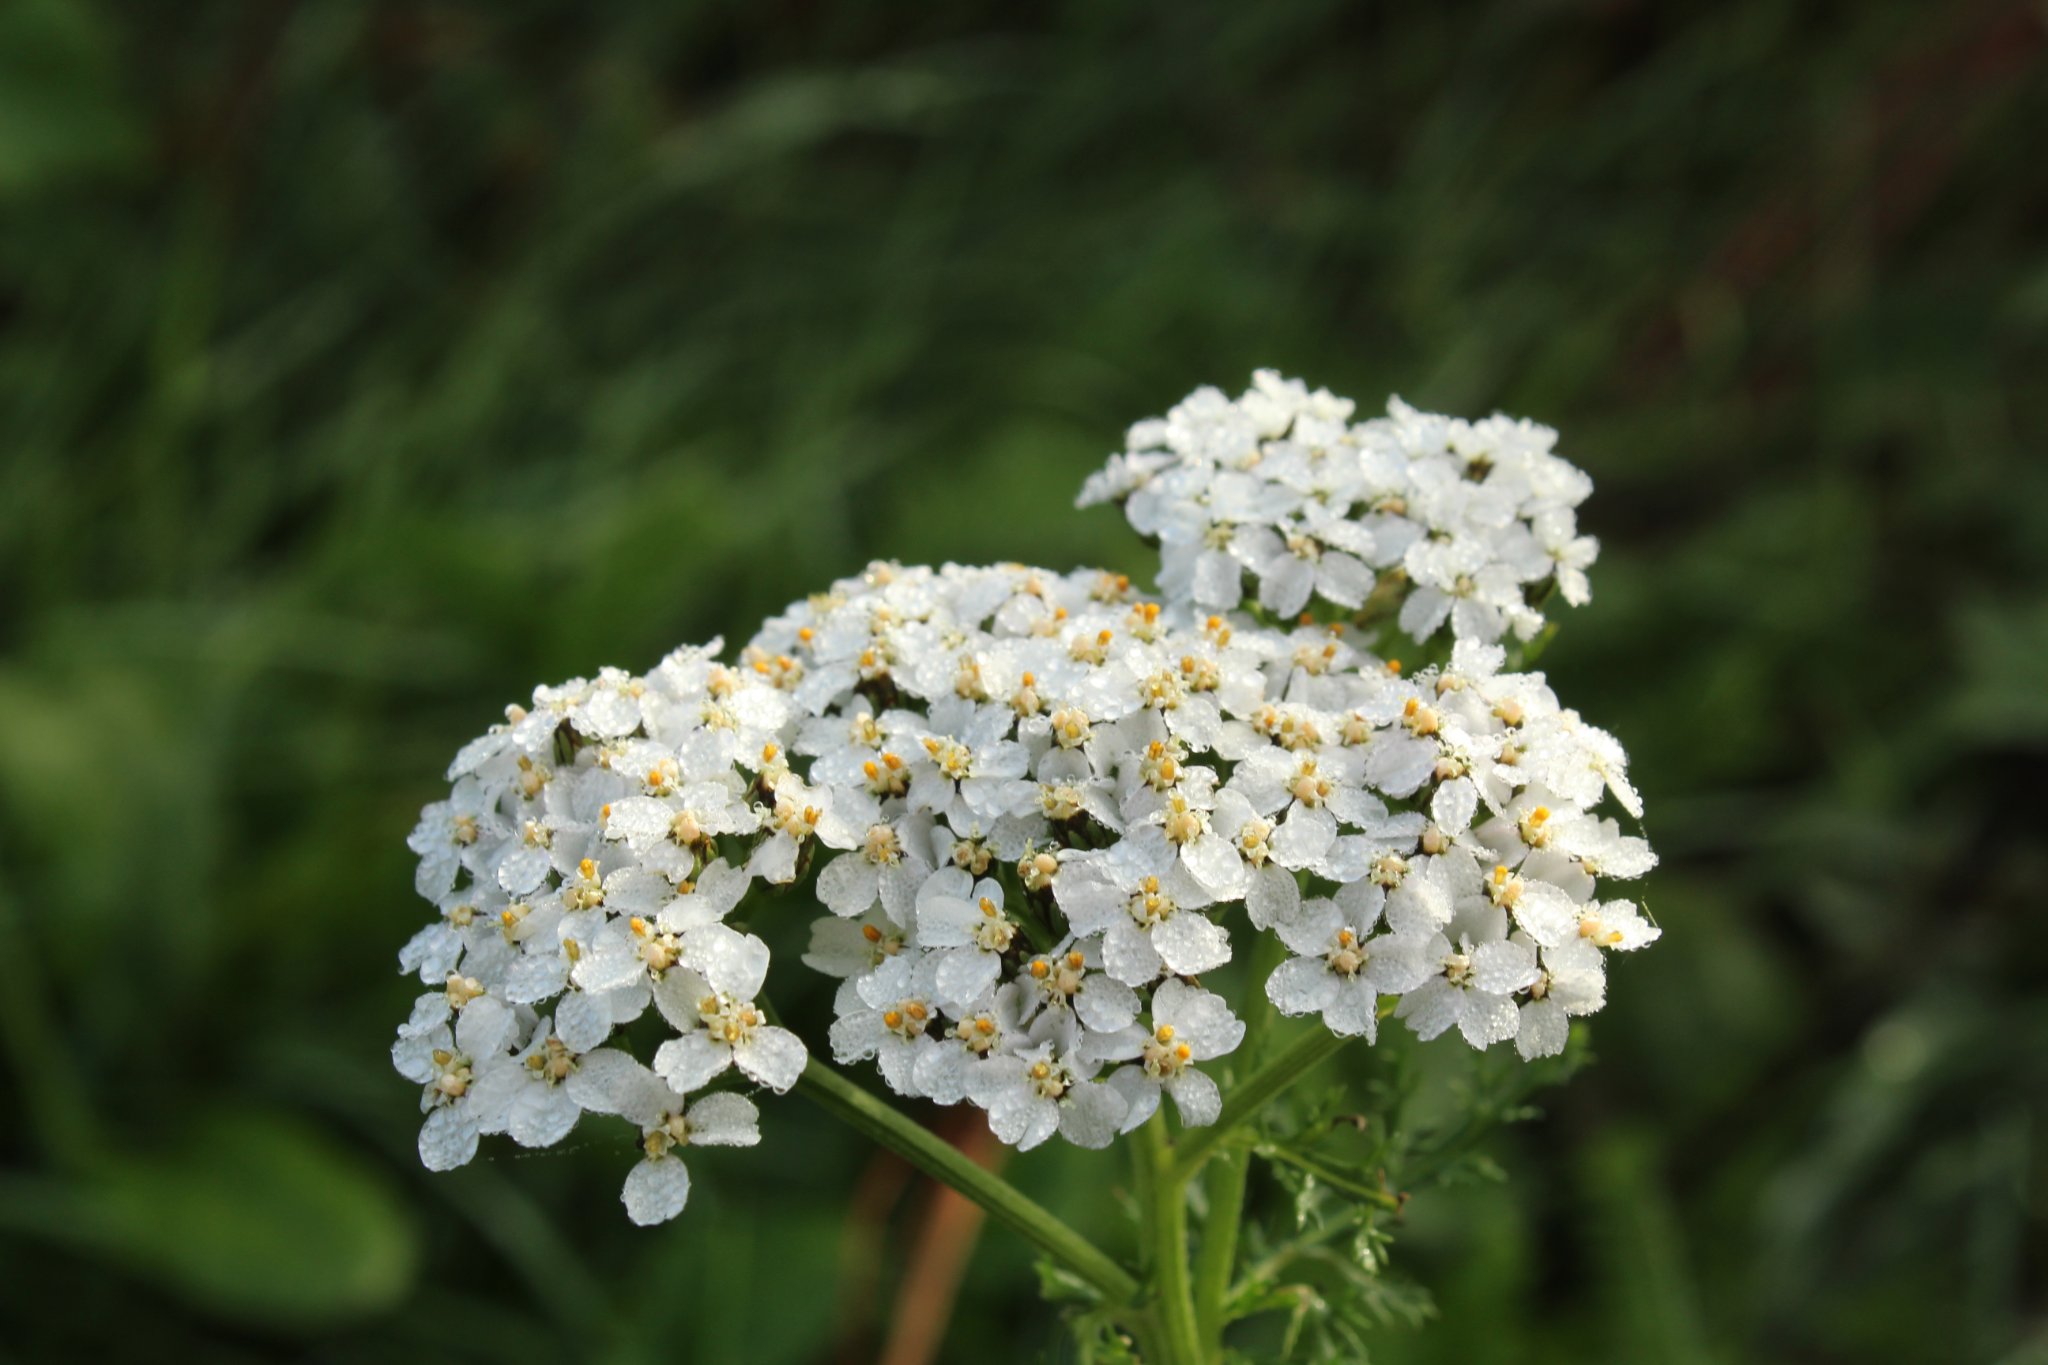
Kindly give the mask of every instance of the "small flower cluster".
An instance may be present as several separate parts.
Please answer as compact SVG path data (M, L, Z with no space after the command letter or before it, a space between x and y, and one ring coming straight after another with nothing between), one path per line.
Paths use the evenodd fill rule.
M1592 549L1569 534L1585 479L1547 453L1549 433L1502 423L1461 424L1396 408L1391 420L1349 427L1350 404L1266 374L1235 404L1206 389L1139 432L1087 495L1118 498L1166 552L1163 601L1101 571L879 565L775 616L728 666L713 646L677 651L644 678L616 671L542 690L456 757L449 799L428 807L413 834L420 892L440 910L400 959L426 985L393 1050L398 1070L423 1088L422 1158L436 1170L466 1162L489 1132L531 1147L558 1142L587 1110L637 1124L645 1157L626 1180L626 1208L639 1223L673 1217L688 1193L680 1146L755 1143L758 1115L734 1077L780 1092L797 1082L808 1054L759 1001L770 958L764 942L728 922L755 882L808 885L821 907L803 961L838 981L829 1047L842 1065L872 1060L895 1093L980 1106L1003 1141L1105 1147L1172 1098L1184 1124L1213 1123L1222 1097L1204 1066L1239 1046L1245 1024L1202 979L1234 958L1233 931L1275 934L1289 956L1261 985L1276 1008L1370 1040L1389 1013L1426 1039L1455 1028L1475 1048L1512 1040L1525 1058L1560 1052L1571 1019L1604 1003L1606 953L1651 943L1659 934L1628 900L1601 898L1600 879L1641 876L1655 856L1601 807L1641 815L1619 743L1560 705L1540 674L1505 672L1504 629L1529 634L1531 586L1551 577L1574 599ZM1426 638L1448 615L1455 639L1444 662L1404 672L1345 621L1273 624L1318 597L1353 610L1394 580L1403 565L1402 628ZM650 1008L671 1031L643 1065L619 1033ZM1268 613L1239 609L1246 569Z
M506 721L463 749L449 769L450 798L427 807L409 842L420 859L415 886L440 915L404 947L400 966L434 988L419 998L392 1051L398 1071L423 1086L421 1156L430 1169L447 1169L470 1160L483 1133L504 1133L532 1148L558 1143L586 1112L621 1116L640 1127L644 1157L624 1187L628 1214L643 1224L673 1217L686 1199L689 1178L675 1149L689 1145L750 1145L758 1140L755 1105L731 1091L685 1099L732 1069L777 1092L793 1085L808 1056L796 1035L769 1022L757 999L769 962L766 944L724 923L756 877L788 883L795 873L794 817L772 798L787 769L776 741L793 712L789 700L765 679L715 662L716 648L679 650L644 679L615 670L534 693L531 706L508 708ZM608 1041L652 1006L675 1033L655 1053L651 1070Z
M1526 641L1542 627L1541 605L1552 588L1573 606L1590 600L1585 571L1597 555L1597 542L1576 530L1575 509L1592 490L1588 477L1552 452L1554 430L1499 416L1476 422L1424 413L1391 399L1386 417L1353 423L1354 403L1262 370L1235 402L1213 387L1200 388L1161 418L1133 425L1126 446L1082 490L1080 505L1119 501L1132 526L1161 547L1161 590L1212 612L1238 607L1249 575L1260 608L1290 618L1315 599L1367 617L1397 607L1400 630L1425 642L1448 622L1458 640L1496 641L1509 631Z

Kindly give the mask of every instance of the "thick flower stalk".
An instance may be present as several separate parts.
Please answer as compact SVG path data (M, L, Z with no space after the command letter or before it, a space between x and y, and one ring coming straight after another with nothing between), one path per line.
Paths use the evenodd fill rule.
M756 1094L781 1093L821 1065L765 1005L769 949L731 920L816 906L803 965L839 981L826 1050L840 1067L871 1063L894 1095L980 1107L1003 1142L1104 1148L1144 1127L1168 1100L1186 1130L1240 1118L1216 1078L1261 1002L1223 999L1202 980L1269 935L1263 994L1281 1014L1319 1018L1328 1039L1372 1038L1389 1013L1425 1039L1454 1030L1475 1048L1511 1043L1526 1059L1562 1051L1571 1019L1602 1006L1607 954L1649 944L1659 931L1604 883L1646 873L1655 857L1605 809L1641 815L1619 743L1560 704L1540 674L1509 671L1506 640L1532 640L1552 599L1583 603L1594 547L1573 522L1590 481L1551 451L1553 432L1500 418L1472 424L1391 405L1388 417L1353 423L1351 403L1264 372L1238 401L1208 388L1133 433L1081 500L1115 502L1162 550L1158 597L1104 571L877 564L772 618L728 663L717 644L679 650L643 676L614 671L540 690L455 758L448 799L428 807L412 837L420 891L439 911L400 956L426 986L392 1053L423 1096L422 1158L436 1170L466 1162L487 1133L537 1147L560 1141L586 1113L622 1117L640 1132L624 1203L635 1222L672 1218L687 1196L684 1148L757 1142ZM1183 1181L1209 1143L1161 1153L1155 1123L1136 1153L1170 1235ZM1060 1238L972 1177L925 1162L1058 1254ZM1180 1359L1194 1326L1166 1305L1139 1324L1160 1359ZM867 1127L885 1109L832 1079L823 1098ZM651 1010L667 1031L652 1053L634 1058L623 1032ZM750 900L756 884L808 886L810 899ZM917 1158L915 1137L881 1134ZM1124 1282L1091 1265L1106 1294Z

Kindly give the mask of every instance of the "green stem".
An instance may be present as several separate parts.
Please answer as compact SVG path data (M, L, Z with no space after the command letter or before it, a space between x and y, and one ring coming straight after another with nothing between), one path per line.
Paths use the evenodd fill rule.
M1296 1039L1226 1096L1217 1123L1183 1134L1172 1173L1175 1183L1183 1182L1194 1174L1221 1143L1232 1136L1236 1129L1256 1116L1275 1096L1341 1048L1348 1040L1316 1025Z
M1195 1306L1202 1340L1216 1352L1214 1359L1220 1360L1221 1340L1246 1198L1250 1156L1246 1150L1234 1148L1223 1153L1205 1172L1206 1213L1195 1268ZM1246 1033L1239 1055L1246 1066L1257 1065L1277 1012L1265 992L1265 982L1286 955L1284 946L1274 934L1255 934L1248 963L1251 996L1246 1011Z
M1167 1138L1165 1114L1162 1109L1133 1136L1141 1202L1141 1216L1150 1253L1149 1268L1158 1326L1158 1365L1200 1365L1209 1358L1198 1326L1189 1267L1189 1246L1185 1181L1175 1175L1172 1147Z
M1201 1340L1212 1347L1211 1360L1220 1360L1221 1335L1234 1265L1249 1168L1249 1151L1235 1148L1222 1154L1205 1172L1205 1190L1208 1212L1196 1261L1194 1287L1196 1320Z
M830 1113L982 1207L1097 1290L1113 1305L1130 1304L1140 1295L1140 1284L1127 1270L1060 1219L938 1137L836 1073L813 1056L798 1081L799 1088Z
M1276 1146L1262 1145L1252 1149L1259 1156L1274 1163L1292 1166L1361 1201L1373 1204L1388 1211L1398 1211L1403 1206L1400 1197L1386 1190L1364 1184L1315 1160Z

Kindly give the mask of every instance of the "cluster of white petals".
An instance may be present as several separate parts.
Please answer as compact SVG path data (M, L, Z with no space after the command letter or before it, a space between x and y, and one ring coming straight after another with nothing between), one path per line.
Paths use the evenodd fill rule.
M1389 1013L1426 1039L1455 1028L1475 1048L1512 1041L1526 1058L1561 1051L1571 1019L1603 1004L1606 954L1646 945L1659 931L1600 883L1642 875L1655 857L1602 807L1641 815L1619 743L1560 705L1540 674L1504 672L1503 630L1531 634L1533 586L1551 578L1576 601L1592 546L1571 531L1586 479L1550 454L1542 428L1430 418L1396 406L1390 419L1350 426L1350 404L1263 373L1241 401L1200 390L1089 484L1163 544L1162 600L1102 571L878 565L772 618L728 666L713 647L677 651L644 678L615 671L542 690L455 759L448 799L427 808L413 836L420 890L440 915L405 948L401 964L429 987L400 1031L393 1060L423 1091L422 1158L436 1169L466 1162L485 1133L540 1147L565 1137L585 1110L636 1124L644 1156L625 1183L628 1213L642 1223L674 1216L689 1188L679 1148L757 1141L752 1089L788 1090L808 1055L760 1002L770 950L732 923L755 882L806 887L819 909L803 962L838 980L829 1044L837 1063L872 1062L898 1095L980 1106L1003 1141L1105 1147L1172 1099L1184 1124L1214 1122L1221 1096L1207 1065L1240 1045L1242 1012L1202 982L1264 933L1287 951L1262 987L1278 1009L1369 1040ZM1375 597L1412 637L1428 638L1448 615L1456 639L1442 663L1402 670L1348 620L1276 625L1318 597L1349 612ZM667 1029L644 1064L623 1033L650 1010ZM1239 601L1249 571L1263 612Z
M1211 611L1235 609L1247 591L1264 611L1291 618L1316 600L1353 613L1397 596L1399 629L1416 642L1430 639L1448 622L1457 640L1496 641L1507 631L1529 640L1544 623L1539 606L1552 590L1573 606L1590 600L1585 571L1597 556L1597 541L1577 533L1575 509L1592 490L1588 477L1552 452L1557 433L1531 422L1498 416L1475 422L1418 411L1393 398L1384 417L1354 423L1354 402L1262 370L1235 402L1211 386L1198 389L1163 418L1141 421L1128 432L1125 450L1086 483L1079 503L1120 502L1131 525L1161 548L1161 591Z
M420 1155L433 1170L466 1163L484 1133L508 1133L522 1146L549 1146L567 1135L584 1112L621 1116L640 1127L644 1157L625 1183L626 1208L637 1222L663 1221L681 1209L689 1182L677 1149L690 1145L750 1145L758 1139L754 1104L731 1090L685 1099L731 1071L777 1092L793 1085L808 1058L804 1045L756 1004L770 960L765 943L724 923L756 879L792 881L796 846L772 794L789 773L776 741L795 715L791 699L761 676L717 663L714 648L678 650L645 678L607 669L597 679L535 690L530 707L509 707L505 722L464 748L449 769L450 797L425 809L409 843L420 858L415 886L440 915L404 947L400 966L427 984L392 1051L399 1072L424 1086ZM652 1008L673 1031L645 1067L614 1036Z

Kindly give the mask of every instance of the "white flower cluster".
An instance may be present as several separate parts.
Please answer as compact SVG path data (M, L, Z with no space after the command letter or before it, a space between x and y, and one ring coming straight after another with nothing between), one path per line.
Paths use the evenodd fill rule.
M733 1080L786 1091L806 1066L806 1048L759 1003L770 951L727 921L755 882L808 885L822 909L803 961L840 981L829 1045L842 1065L871 1059L897 1094L980 1106L1003 1141L1104 1147L1173 1099L1185 1124L1214 1122L1221 1095L1203 1066L1239 1046L1245 1025L1201 978L1233 959L1233 929L1274 933L1292 955L1261 985L1279 1009L1370 1040L1387 1012L1427 1039L1455 1027L1476 1048L1511 1039L1527 1058L1562 1050L1570 1020L1603 1004L1605 955L1658 937L1630 901L1600 898L1599 879L1641 876L1655 857L1600 807L1641 814L1617 741L1560 706L1540 675L1508 673L1497 634L1526 627L1526 586L1552 575L1574 596L1577 569L1543 547L1586 490L1535 429L1419 417L1347 427L1350 405L1265 374L1240 402L1198 392L1090 485L1162 536L1168 596L1147 601L1121 575L878 564L773 618L728 667L711 647L678 651L644 678L616 671L545 689L456 757L449 799L428 807L413 835L420 891L441 913L401 956L427 986L393 1049L398 1070L423 1087L422 1159L437 1169L466 1162L488 1132L534 1147L559 1141L587 1110L636 1123L645 1155L625 1184L628 1213L642 1223L673 1217L688 1193L678 1147L756 1142L757 1112ZM1415 584L1400 611L1426 637L1448 613L1457 639L1445 664L1408 671L1365 650L1346 623L1271 625L1235 609L1240 571L1250 567L1272 612L1291 616L1314 594L1353 609L1394 562ZM617 1034L651 1006L671 1032L643 1066Z
M450 768L450 798L426 808L409 844L420 857L416 887L441 913L405 947L400 964L434 989L419 998L392 1051L399 1072L424 1086L420 1155L433 1170L466 1163L484 1133L508 1133L523 1146L552 1146L587 1112L619 1115L640 1126L645 1156L624 1187L628 1214L643 1224L671 1218L684 1205L689 1179L676 1149L689 1145L750 1145L758 1140L755 1105L734 1092L690 1096L731 1069L777 1092L791 1087L807 1060L805 1046L756 1004L770 959L766 944L723 923L757 877L786 883L795 876L796 848L827 820L785 807L773 794L789 773L776 740L794 714L790 700L766 679L715 662L716 648L678 650L645 679L608 669L596 679L536 690L530 707L509 707L506 722L464 748ZM674 1031L646 1067L607 1041L651 1006Z
M1557 434L1547 427L1498 416L1475 422L1420 412L1394 398L1385 417L1353 423L1354 403L1264 370L1235 402L1211 386L1197 390L1166 415L1131 427L1126 449L1085 485L1079 503L1120 502L1132 526L1161 547L1161 590L1212 612L1238 607L1249 574L1259 607L1290 619L1316 598L1350 613L1397 602L1399 629L1417 641L1429 640L1448 620L1456 639L1494 642L1508 631L1529 640L1544 623L1540 607L1551 586L1572 606L1590 600L1585 571L1597 556L1597 542L1576 532L1575 508L1592 490L1588 477L1551 451Z

